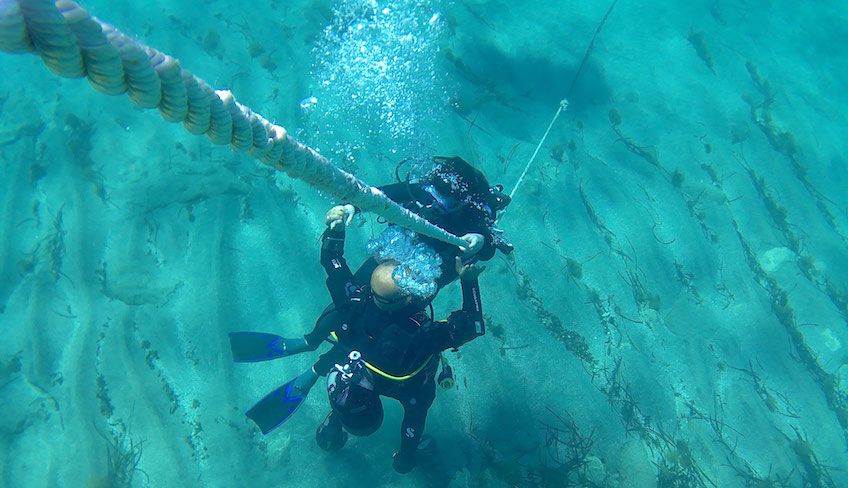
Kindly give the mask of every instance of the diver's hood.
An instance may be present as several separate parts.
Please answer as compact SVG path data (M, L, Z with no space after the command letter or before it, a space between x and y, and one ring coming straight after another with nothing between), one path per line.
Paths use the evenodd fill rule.
M433 200L433 205L440 213L451 214L468 206L472 206L485 213L493 222L496 218L496 213L504 209L510 204L511 198L503 192L503 185L490 186L487 179L483 173L461 158L436 156L432 159L437 166L421 179L422 188Z

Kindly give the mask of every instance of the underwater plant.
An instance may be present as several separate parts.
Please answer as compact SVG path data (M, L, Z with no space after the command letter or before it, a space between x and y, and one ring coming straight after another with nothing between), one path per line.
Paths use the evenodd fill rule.
M612 127L618 127L622 122L622 118L618 110L612 107L608 112L609 121Z
M583 363L584 367L593 370L596 365L596 360L590 350L588 341L577 331L566 326L560 317L546 308L542 299L536 291L528 274L523 270L518 269L516 275L519 291L518 295L520 299L528 302L534 310L537 318L541 325Z
M695 30L691 28L689 33L687 39L694 49L698 56L713 74L716 74L714 59L707 45L706 38L704 32Z
M115 432L104 433L95 424L94 428L98 435L105 441L106 467L105 473L90 480L88 484L89 488L131 488L137 472L148 478L147 474L139 466L143 450L143 442L134 440L130 435L127 428L123 423L119 422L115 427Z
M483 468L493 476L511 486L533 488L569 488L573 487L598 488L606 485L605 480L597 480L599 474L590 472L590 458L595 442L596 428L587 433L582 432L574 418L568 411L559 414L549 407L545 407L551 417L551 421L540 421L542 437L537 445L529 450L519 453L518 459L536 453L539 459L531 463L511 459L492 442L477 435L472 428L468 435L476 444L483 456Z
M566 410L561 416L548 407L548 411L555 421L550 423L541 421L545 440L544 449L544 456L539 465L527 468L526 480L529 486L552 487L595 487L600 485L588 478L588 459L594 445L595 427L587 434L582 433L572 415Z
M793 451L800 461L803 470L801 474L802 483L804 486L828 488L837 486L830 473L835 468L822 463L813 449L808 439L800 431L798 427L792 425L795 435L795 439L788 439Z

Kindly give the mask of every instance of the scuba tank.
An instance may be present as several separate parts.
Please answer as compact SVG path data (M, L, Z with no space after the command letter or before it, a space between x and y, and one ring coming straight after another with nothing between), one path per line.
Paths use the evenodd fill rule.
M345 365L337 364L327 377L327 387L330 403L333 410L338 416L348 433L359 436L366 436L371 434L379 428L383 419L383 408L382 403L375 389L374 377L366 367L361 355L358 351L352 351L348 356L348 361Z

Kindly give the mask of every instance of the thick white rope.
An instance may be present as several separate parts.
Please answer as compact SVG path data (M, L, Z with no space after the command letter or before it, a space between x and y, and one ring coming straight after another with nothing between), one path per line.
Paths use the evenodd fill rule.
M284 128L271 122L238 102L229 91L215 91L202 80L180 66L179 61L131 39L113 27L91 16L75 2L68 0L0 0L0 50L9 53L37 53L55 75L70 78L87 77L96 90L111 95L126 94L138 108L158 108L164 120L182 123L192 134L206 134L215 145L228 144L265 164L303 181L317 189L418 233L458 246L466 245L465 241L432 224L387 198L382 192L332 165L325 157L289 136Z

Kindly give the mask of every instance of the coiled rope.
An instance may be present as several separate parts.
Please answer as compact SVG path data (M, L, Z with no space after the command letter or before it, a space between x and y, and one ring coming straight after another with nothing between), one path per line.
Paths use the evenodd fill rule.
M111 26L95 18L71 0L0 0L0 50L9 53L37 53L54 74L68 78L86 77L97 91L110 95L126 94L135 106L146 109L157 108L166 121L183 123L187 131L195 135L206 134L213 144L228 145L319 190L416 232L458 246L467 245L460 238L432 224L389 199L382 192L335 166L317 152L289 136L284 128L269 121L237 101L230 91L213 89L202 80L183 68L178 60L135 41Z

